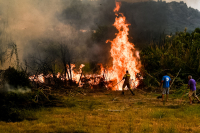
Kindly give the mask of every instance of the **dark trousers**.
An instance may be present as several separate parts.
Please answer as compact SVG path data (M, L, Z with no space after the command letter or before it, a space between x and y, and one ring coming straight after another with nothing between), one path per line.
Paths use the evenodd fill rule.
M122 89L123 92L126 86L130 89L131 89L130 86L130 84L125 82L124 83Z

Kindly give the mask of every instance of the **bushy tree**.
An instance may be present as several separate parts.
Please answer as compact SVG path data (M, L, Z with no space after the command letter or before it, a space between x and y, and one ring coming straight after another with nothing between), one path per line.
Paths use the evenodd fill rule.
M20 87L30 87L30 83L29 78L26 72L25 71L21 71L14 69L16 68L10 67L7 69L6 69L3 75L4 83L8 83L10 85L14 86L15 88Z
M159 79L161 79L163 73L160 73L167 70L169 74L173 77L176 75L180 68L182 69L180 76L182 78L187 79L187 75L191 74L194 78L198 78L198 74L200 74L200 29L196 28L192 33L188 33L186 28L184 32L177 32L175 36L165 38L165 42L163 45L153 44L150 46L142 50L140 54L142 63L146 71L150 73L155 77Z

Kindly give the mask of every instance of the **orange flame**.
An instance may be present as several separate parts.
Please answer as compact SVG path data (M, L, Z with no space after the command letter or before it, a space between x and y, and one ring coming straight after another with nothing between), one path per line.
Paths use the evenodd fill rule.
M120 14L121 16L115 18L115 23L113 24L119 32L116 34L116 38L113 40L112 41L108 40L105 42L111 42L111 50L110 50L112 58L113 58L113 66L112 68L114 73L113 74L117 81L118 83L123 77L124 74L127 69L131 75L132 83L131 81L132 87L139 85L138 84L138 82L136 78L136 74L139 73L139 69L140 63L138 56L139 56L139 52L135 50L134 45L128 41L129 30L128 26L131 25L126 23L126 18L121 12ZM118 2L116 2L116 7L114 10L114 12L118 11L120 3ZM120 91L121 89L119 86L122 86L123 82L118 85L118 87ZM137 55L137 57L133 56L136 55ZM118 14L115 15L118 16Z
M116 2L116 8L112 11L117 12L118 12L120 8L121 2Z
M134 44L130 43L128 39L129 31L129 24L126 23L126 17L121 13L116 13L119 11L121 2L116 2L116 7L114 10L116 16L114 25L118 31L117 35L116 33L116 37L113 41L108 40L105 42L111 42L111 48L110 52L113 59L113 66L105 69L100 63L101 73L101 75L94 74L88 75L82 75L82 68L86 65L82 64L81 64L78 71L72 70L75 68L75 64L71 64L71 71L68 65L67 66L67 70L70 77L72 77L72 80L79 84L79 87L83 86L84 82L81 82L81 79L84 78L89 82L86 83L89 83L91 88L93 88L93 85L96 85L100 83L105 80L107 83L105 86L110 89L113 89L113 85L112 83L114 82L118 83L121 79L122 81L123 75L124 75L126 70L128 70L131 76L130 84L132 88L137 87L139 83L139 79L136 79L136 74L140 72L139 69L141 64L140 62L139 51L135 51ZM32 81L38 81L42 83L46 83L45 82L44 78L54 77L52 76L54 75L48 75L44 77L43 74L41 74L36 77L35 75L28 78ZM57 78L61 78L61 80L65 80L65 79L69 80L67 76L63 78L63 76L59 73L58 72L57 77ZM116 88L115 86L115 90L121 90L123 82L121 82Z

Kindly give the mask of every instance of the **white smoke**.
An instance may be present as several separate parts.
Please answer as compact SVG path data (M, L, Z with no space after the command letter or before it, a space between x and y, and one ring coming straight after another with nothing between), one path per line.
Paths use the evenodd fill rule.
M58 17L63 11L69 7L72 1L73 0L17 0L0 0L0 28L1 32L3 29L5 35L4 39L10 40L16 43L18 51L20 61L22 62L23 56L27 53L33 50L31 49L27 49L29 46L30 41L34 40L38 40L38 43L41 38L48 38L52 39L53 38L59 40L60 38L65 39L72 38L76 38L77 34L74 28L70 24L66 24L62 22L58 19Z
M5 83L4 87L0 89L0 92L7 92L20 93L24 93L22 94L26 93L31 92L31 89L27 87L18 87L16 88L11 85L10 85L7 83Z

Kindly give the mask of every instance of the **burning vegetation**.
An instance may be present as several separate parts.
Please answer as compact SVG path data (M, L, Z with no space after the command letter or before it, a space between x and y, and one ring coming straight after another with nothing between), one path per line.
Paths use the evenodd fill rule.
M127 13L122 11L123 7L120 2L116 2L116 7L110 8L111 12L105 12L113 14L112 23L107 25L101 24L94 32L89 23L83 23L88 26L81 25L69 26L69 22L73 25L75 21L69 21L75 19L81 21L82 16L74 10L74 5L62 12L71 19L66 19L67 23L56 23L52 27L47 25L48 29L46 32L40 32L41 37L32 37L33 31L26 29L32 36L26 40L23 38L18 41L14 38L9 40L7 36L0 32L0 59L1 64L5 63L8 59L12 60L16 67L10 67L5 70L0 70L0 109L0 121L13 122L22 121L21 124L6 123L1 132L12 132L16 131L29 132L33 130L39 132L132 132L141 132L145 131L154 132L175 132L171 127L161 128L166 120L170 122L176 121L177 117L184 115L183 122L178 125L182 128L176 127L178 131L200 131L194 126L198 124L195 120L192 128L186 126L185 119L189 119L194 116L199 116L199 109L194 106L188 107L189 111L184 111L188 100L186 83L188 82L187 76L190 74L197 80L197 97L200 93L199 89L200 59L200 30L198 27L193 33L188 33L186 28L184 32L177 32L176 35L171 34L157 44L157 42L153 42L150 46L139 51L134 47L139 45L133 41L137 37L132 34L136 27L131 23L133 28L129 32L130 21ZM163 76L163 73L168 73L173 83L169 86L169 97L161 102L157 99L165 97L160 96L162 83L159 82ZM28 44L24 51L24 65L19 62L21 58L19 44L23 42ZM93 21L88 13L84 13L85 18L92 23ZM132 94L127 94L124 90L126 86L130 90ZM142 78L140 72L145 79L140 82ZM138 88L133 93L132 88ZM131 40L130 35L136 37ZM48 19L45 24L52 21ZM34 125L39 125L36 130ZM144 4L150 4L153 2L147 2ZM114 30L110 31L110 25ZM104 21L102 17L97 17ZM85 3L84 7L89 6ZM13 54L14 55L15 63L13 60ZM156 122L158 117L159 123ZM80 8L79 4L76 8ZM194 99L191 103L195 103ZM131 124L136 122L136 125ZM76 4L81 2L79 0ZM36 8L29 8L33 10ZM40 25L39 28L44 27ZM32 127L26 125L33 125ZM8 46L3 49L7 44Z
M75 68L75 64L66 64L66 73L62 74L60 72L55 75L51 74L44 75L44 74L30 76L29 79L34 82L38 82L46 84L54 84L57 80L65 85L70 84L70 85L74 84L80 86L78 87L82 87L88 84L91 88L95 88L97 86L105 87L105 88L113 90L122 90L122 82L114 86L115 84L122 80L124 74L125 74L126 70L128 70L131 76L130 82L131 88L136 88L139 84L139 80L141 79L136 78L137 73L139 73L141 64L140 62L139 51L138 51L134 48L134 44L130 43L128 37L129 33L129 25L131 25L126 22L126 18L122 13L118 13L118 12L120 8L120 2L116 2L116 8L112 11L114 11L116 16L114 24L113 24L118 31L114 40L107 40L106 43L111 43L111 46L110 53L113 60L112 62L112 66L107 68L104 68L102 64L99 64L100 68L100 74L88 74L84 75L82 71L82 68L86 65L82 64L81 64L79 68L79 71L75 71L74 68Z

